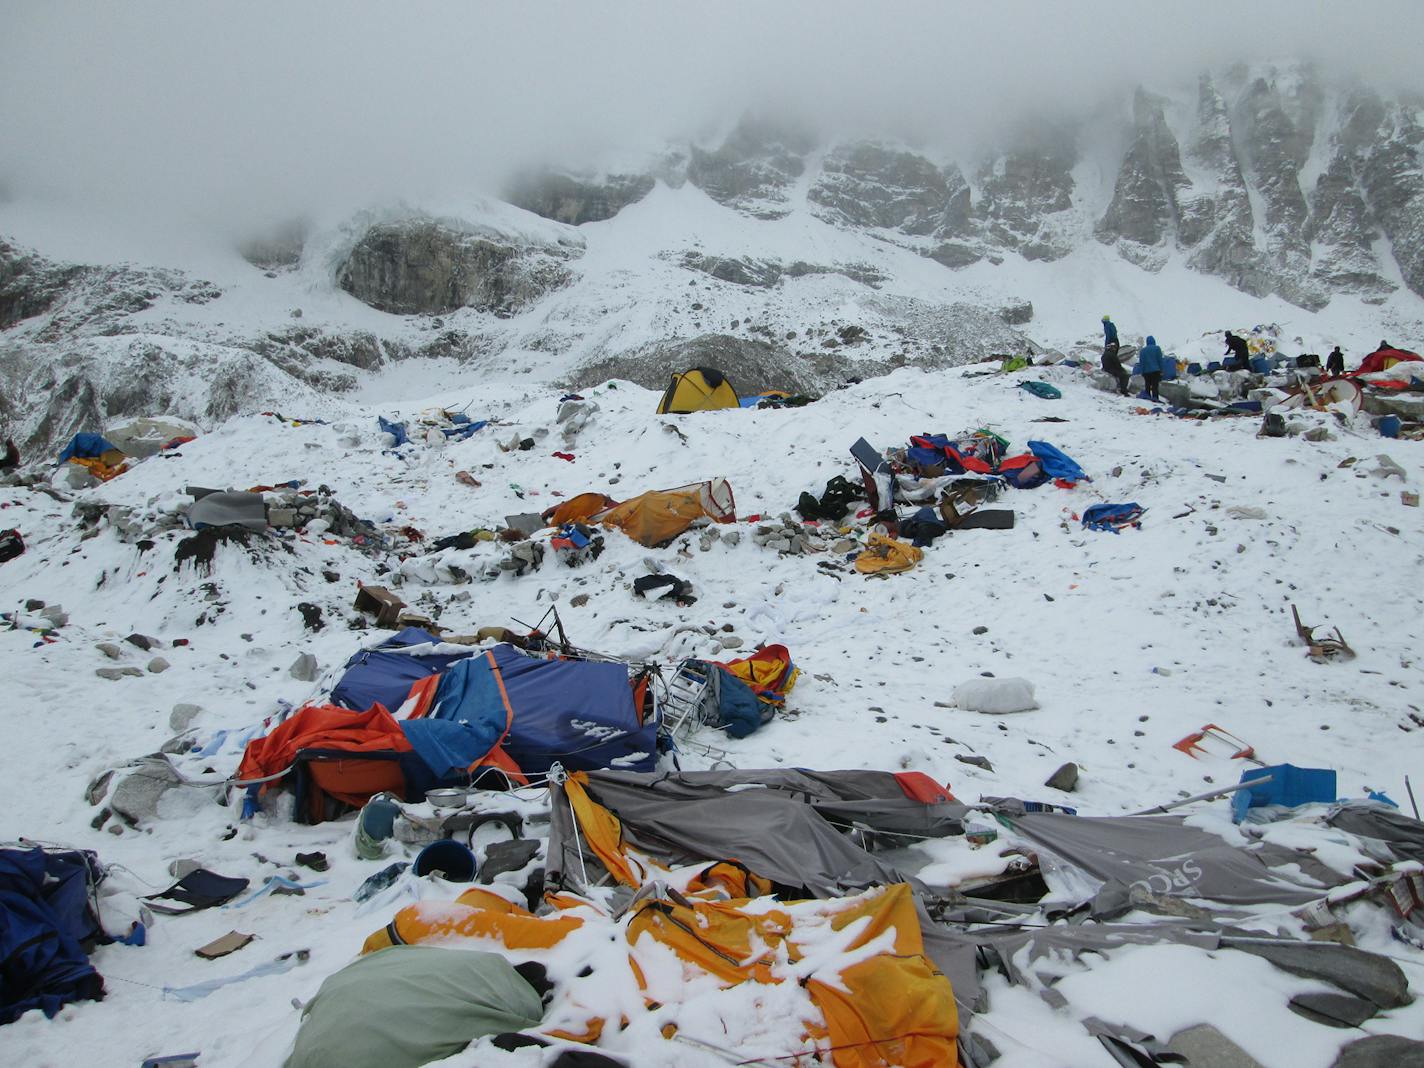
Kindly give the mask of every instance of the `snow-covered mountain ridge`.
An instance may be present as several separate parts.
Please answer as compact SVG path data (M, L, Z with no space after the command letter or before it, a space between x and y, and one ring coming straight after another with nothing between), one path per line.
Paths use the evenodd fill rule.
M697 363L736 365L739 387L821 390L900 366L951 366L991 355L1089 343L1101 312L1111 311L1126 330L1183 347L1218 326L1276 320L1304 347L1333 338L1360 352L1383 334L1407 345L1424 319L1424 180L1419 102L1333 81L1308 64L1218 70L1190 86L1140 88L1118 106L1050 127L1006 131L997 148L959 159L951 149L832 137L749 117L711 144L668 145L642 165L591 169L575 161L512 179L501 194L350 210L334 205L325 217L285 222L240 244L159 263L115 262L112 248L75 240L73 220L29 201L0 202L0 376L13 385L0 396L0 419L28 450L45 451L79 428L161 409L209 423L238 412L356 388L364 373L399 360L436 358L585 385L615 375L656 386L670 369Z

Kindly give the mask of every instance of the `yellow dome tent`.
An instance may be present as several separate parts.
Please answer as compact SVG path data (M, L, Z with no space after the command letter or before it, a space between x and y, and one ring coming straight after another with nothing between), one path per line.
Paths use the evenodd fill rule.
M657 408L657 414L685 414L697 411L740 407L738 394L721 371L704 367L673 374L670 383Z

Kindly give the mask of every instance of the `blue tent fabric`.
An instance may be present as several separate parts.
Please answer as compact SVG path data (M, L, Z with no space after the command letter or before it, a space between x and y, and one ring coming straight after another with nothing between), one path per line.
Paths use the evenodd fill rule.
M489 752L499 741L505 728L504 717L486 714L476 721L426 718L402 721L401 728L417 754L436 780L446 780L460 775ZM451 672L471 662L466 661L452 667Z
M398 709L406 699L414 682L443 671L452 664L473 655L474 649L467 653L418 655L388 651L395 649L440 641L436 636L420 628L410 627L397 632L375 649L362 650L348 660L345 673L331 692L332 703L361 712L378 702L390 710Z
M391 434L395 439L393 447L399 447L409 441L405 424L392 421L378 415L378 424L381 431Z
M1084 528L1099 531L1109 531L1119 534L1122 527L1129 526L1140 527L1141 517L1146 510L1134 502L1119 504L1107 503L1097 504L1085 509L1081 518L1081 523Z
M87 959L84 942L107 941L89 907L89 880L97 865L92 855L73 851L49 851L37 849L0 849L0 1024L10 1023L34 1008L53 1018L63 1005L78 1000L97 1000L103 997L103 980Z
M73 458L97 458L110 451L119 451L115 446L100 434L89 432L78 432L58 456L58 463L64 463Z
M652 771L656 757L656 722L640 723L626 669L624 664L530 657L507 645L499 645L459 667L458 698L453 689L442 699L448 681L443 678L428 716L443 719L463 719L478 725L495 710L502 725L506 713L513 718L503 749L527 775L544 773L556 760L572 771L613 767L631 771Z
M488 420L472 421L463 416L451 416L453 422L457 424L453 427L442 429L444 434L448 440L464 440L488 425Z
M1030 450L1039 461L1044 472L1051 478L1061 478L1071 482L1090 480L1078 464L1051 444L1043 441L1030 440L1027 444Z
M758 699L755 692L740 678L714 664L702 662L704 669L714 669L718 671L718 722L711 725L723 727L732 738L743 738L758 730L767 720L763 704Z

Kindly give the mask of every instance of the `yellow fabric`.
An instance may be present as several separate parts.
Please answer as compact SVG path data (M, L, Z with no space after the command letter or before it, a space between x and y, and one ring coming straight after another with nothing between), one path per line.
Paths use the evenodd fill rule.
M718 386L712 387L699 370L693 370L672 376L672 381L659 403L657 410L658 414L684 414L697 411L738 408L740 403L737 393L724 377Z
M773 910L757 915L748 914L737 907L739 902L690 901L690 907L663 900L646 900L638 905L626 929L626 938L631 947L645 934L674 950L681 959L730 985L736 985L748 980L763 983L777 983L770 970L777 957L776 951L791 931L791 919L785 912Z
M96 458L73 457L67 462L85 468L101 481L109 481L128 470L127 457L119 450L108 450Z
M866 547L857 557L855 563L856 570L864 574L891 574L909 570L923 558L922 551L906 542L900 541L872 531L868 538Z
M826 1032L836 1068L877 1068L891 1064L907 1068L953 1068L956 1064L957 1012L950 983L926 957L914 900L907 884L896 884L836 914L830 925L837 931L865 918L869 921L844 951L850 954L893 929L893 953L879 953L842 969L837 985L812 978L807 981L807 991L825 1016Z
M676 489L650 491L615 506L597 516L597 521L606 528L618 528L629 537L643 545L653 547L669 541L688 529L694 520L703 517L715 519L703 506L700 484Z
M625 855L623 848L621 823L614 814L590 798L585 789L587 777L585 772L573 772L566 780L563 787L565 794L573 808L583 839L611 874L621 883L635 889L640 888L644 881L644 872L641 865Z
M688 882L685 892L689 894L703 893L724 895L730 898L742 899L769 895L772 891L772 882L754 874L740 864L729 861L719 861L702 870Z
M579 917L562 914L539 917L489 891L473 889L453 903L422 902L402 908L387 927L369 936L361 951L364 955L395 944L421 944L457 938L484 938L498 941L507 949L546 949L558 944L563 938L584 923Z

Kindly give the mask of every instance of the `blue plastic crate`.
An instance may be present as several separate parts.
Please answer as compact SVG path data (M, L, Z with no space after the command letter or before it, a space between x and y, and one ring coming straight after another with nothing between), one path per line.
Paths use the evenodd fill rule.
M1234 823L1240 823L1250 808L1278 805L1292 807L1313 802L1333 802L1336 798L1336 772L1331 769L1301 768L1288 764L1245 770L1240 781L1244 782L1270 775L1271 781L1232 794L1232 817Z

